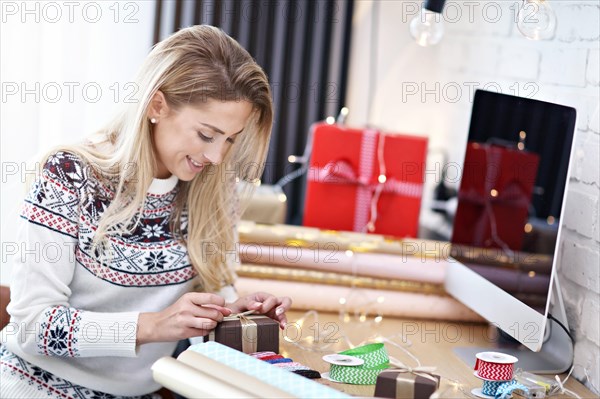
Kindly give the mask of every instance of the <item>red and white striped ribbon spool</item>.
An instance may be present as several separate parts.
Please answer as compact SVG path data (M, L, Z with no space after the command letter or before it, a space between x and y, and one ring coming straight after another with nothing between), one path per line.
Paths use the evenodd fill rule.
M502 353L496 352L481 352L476 354L475 376L488 381L507 381L512 380L514 371L514 365L518 360L516 357Z

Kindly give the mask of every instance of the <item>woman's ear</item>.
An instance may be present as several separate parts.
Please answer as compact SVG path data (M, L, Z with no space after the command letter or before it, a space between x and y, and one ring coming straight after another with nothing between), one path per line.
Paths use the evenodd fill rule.
M169 111L169 108L164 95L159 89L153 96L149 104L147 118L152 119L153 118L158 121L168 115Z

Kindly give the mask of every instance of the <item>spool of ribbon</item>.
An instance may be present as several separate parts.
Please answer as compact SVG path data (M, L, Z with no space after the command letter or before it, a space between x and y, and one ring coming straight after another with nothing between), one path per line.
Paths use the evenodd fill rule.
M339 354L358 358L362 360L364 364L353 366L346 366L335 364L331 364L329 378L334 381L344 383L366 385L374 385L380 372L381 372L389 367L389 359L383 343L375 343L340 352Z
M483 385L481 390L484 395L487 395L493 397L495 396L498 389L501 385L506 384L506 382L504 381L483 381Z
M481 352L476 354L475 375L477 377L484 380L495 381L508 381L512 380L514 371L514 365L518 360L516 357L497 352Z

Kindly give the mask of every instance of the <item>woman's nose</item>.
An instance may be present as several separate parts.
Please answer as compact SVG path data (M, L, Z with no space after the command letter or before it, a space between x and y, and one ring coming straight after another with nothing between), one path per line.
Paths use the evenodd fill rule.
M209 162L215 165L217 165L221 163L224 156L225 147L223 144L213 143L207 148L203 154L203 157Z

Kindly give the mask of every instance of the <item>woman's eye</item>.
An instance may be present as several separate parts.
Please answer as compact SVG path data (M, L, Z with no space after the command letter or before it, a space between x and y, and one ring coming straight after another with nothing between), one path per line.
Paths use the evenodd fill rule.
M236 141L232 138L228 138L227 141L232 144Z
M200 138L204 141L208 143L212 143L214 140L214 138L212 137L207 136L202 133L203 132L198 131L198 134Z

